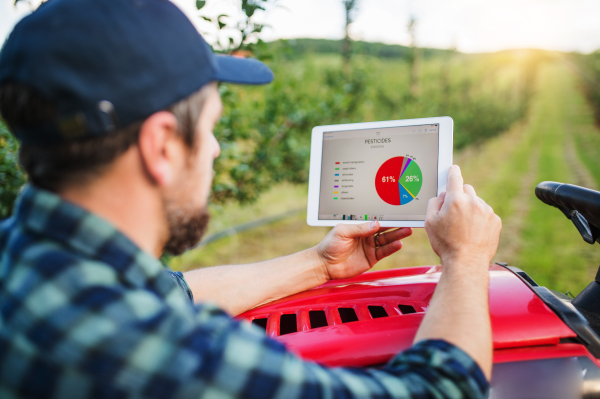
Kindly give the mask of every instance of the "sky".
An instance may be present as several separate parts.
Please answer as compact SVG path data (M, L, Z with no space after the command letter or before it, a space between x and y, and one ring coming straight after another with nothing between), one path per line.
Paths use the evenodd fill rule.
M600 49L600 0L358 0L358 8L351 32L352 39L407 45L410 41L407 30L408 19L413 15L417 21L416 38L418 46L440 48L455 48L463 52L490 52L507 49L522 48L538 48L562 51L576 51L586 53ZM256 17L259 21L271 26L262 35L263 40L287 39L304 37L336 39L343 37L344 13L341 0L276 0L276 4ZM184 10L201 31L209 29L198 15L214 16L224 12L235 12L236 0L209 0L201 12L195 10L195 0L172 0ZM25 3L15 8L12 0L0 0L0 38L5 38L16 22L30 11Z

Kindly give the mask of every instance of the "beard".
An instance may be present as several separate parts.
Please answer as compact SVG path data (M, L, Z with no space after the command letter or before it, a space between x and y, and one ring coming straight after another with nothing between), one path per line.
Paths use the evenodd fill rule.
M181 254L199 243L206 230L210 217L207 206L197 209L190 205L182 205L177 203L171 199L165 197L164 206L169 232L169 237L164 247L164 252L173 255L177 256Z

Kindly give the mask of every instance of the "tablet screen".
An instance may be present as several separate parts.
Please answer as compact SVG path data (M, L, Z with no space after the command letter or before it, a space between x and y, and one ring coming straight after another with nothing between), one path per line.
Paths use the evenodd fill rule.
M424 125L328 132L323 133L321 180L318 216L320 220L379 220L383 221L424 220L429 199L437 195L439 124Z

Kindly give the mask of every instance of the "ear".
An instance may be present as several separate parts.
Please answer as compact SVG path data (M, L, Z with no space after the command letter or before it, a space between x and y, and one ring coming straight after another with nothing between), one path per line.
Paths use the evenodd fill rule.
M179 169L183 164L185 148L184 142L177 134L177 121L175 117L172 113L165 111L160 111L148 117L141 127L138 142L139 149L142 162L149 176L153 181L154 184L161 186L167 186L173 181Z

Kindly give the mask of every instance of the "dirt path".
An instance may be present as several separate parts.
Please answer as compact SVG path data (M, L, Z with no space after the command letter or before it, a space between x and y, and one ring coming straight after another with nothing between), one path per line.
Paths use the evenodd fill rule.
M540 153L539 149L533 152L529 160L528 171L521 179L521 184L518 195L513 200L512 208L514 213L503 219L503 228L501 233L501 237L497 253L494 259L495 262L502 262L511 263L510 260L516 259L517 256L524 243L521 238L525 219L529 212L531 202L529 198L531 194L531 187L537 183L535 180Z

